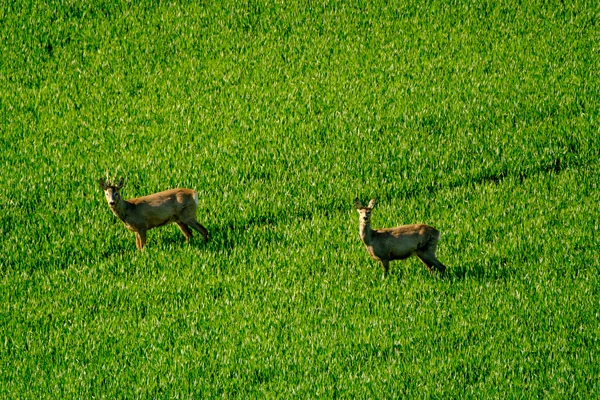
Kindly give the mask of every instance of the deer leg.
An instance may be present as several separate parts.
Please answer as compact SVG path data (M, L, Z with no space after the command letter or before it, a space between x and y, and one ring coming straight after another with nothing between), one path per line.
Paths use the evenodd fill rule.
M185 222L185 223L195 230L201 233L204 239L205 244L208 240L208 233L207 229L194 219L191 219Z
M435 259L436 263L434 264L436 268L436 270L441 274L439 275L444 275L445 273L446 268L444 264L442 264L439 260Z
M429 272L433 272L436 271L440 273L440 274L444 274L446 267L438 260L434 254L426 253L420 253L416 256L424 263Z
M186 242L189 242L189 239L192 238L193 235L188 226L181 222L177 222L178 227L186 238Z
M136 232L136 244L139 250L143 250L146 240L146 232L145 230L141 230Z
M434 268L433 264L429 258L426 255L422 254L417 255L417 256L423 263L426 267L426 268L430 273L433 272L433 268Z
M389 272L389 260L381 260L381 262L383 269L383 276L382 278L384 279L388 276Z

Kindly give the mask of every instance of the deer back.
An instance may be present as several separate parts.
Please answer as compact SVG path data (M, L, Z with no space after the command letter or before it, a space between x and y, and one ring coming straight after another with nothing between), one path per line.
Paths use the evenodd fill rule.
M381 258L404 258L408 257L417 251L426 247L433 240L437 240L439 233L436 229L430 226L422 224L414 224L410 225L405 225L393 228L381 229L374 230L371 244L374 254Z
M189 189L174 189L128 200L127 201L130 205L127 211L127 222L132 225L137 226L142 226L147 229L184 219L189 216L195 216L196 210L198 203L198 196L196 191Z

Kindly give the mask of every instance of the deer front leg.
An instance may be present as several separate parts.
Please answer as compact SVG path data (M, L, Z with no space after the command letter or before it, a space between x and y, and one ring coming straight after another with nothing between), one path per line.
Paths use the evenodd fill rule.
M381 260L381 262L383 269L383 274L382 279L386 279L389 273L389 260Z
M146 240L146 231L144 230L140 230L135 233L136 235L136 245L139 250L143 250Z

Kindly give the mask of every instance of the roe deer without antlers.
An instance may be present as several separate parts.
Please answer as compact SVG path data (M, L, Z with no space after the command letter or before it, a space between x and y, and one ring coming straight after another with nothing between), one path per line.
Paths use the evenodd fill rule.
M99 182L105 194L106 199L112 212L124 223L126 227L136 235L136 245L139 250L143 250L146 240L146 232L153 228L172 223L176 223L188 242L192 235L190 227L201 233L206 244L208 237L208 230L197 221L196 212L198 204L198 195L196 191L189 189L173 189L138 198L123 200L120 193L124 180L120 180L118 184L110 184L101 177Z
M365 208L357 197L354 202L359 214L359 234L372 258L380 262L383 266L385 278L389 272L389 262L393 260L401 260L416 255L425 265L429 272L437 271L442 275L445 271L446 267L438 260L435 253L440 236L440 232L431 226L421 224L405 225L393 228L372 230L370 224L371 213L376 203L375 199L371 200Z

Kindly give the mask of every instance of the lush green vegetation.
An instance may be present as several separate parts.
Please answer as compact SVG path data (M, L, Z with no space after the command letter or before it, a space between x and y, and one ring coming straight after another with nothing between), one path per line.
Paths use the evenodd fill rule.
M600 265L597 252L600 157L600 9L597 2L370 1L352 5L332 1L153 2L47 0L1 3L0 17L0 395L10 398L61 397L241 397L597 398L600 394ZM125 197L135 197L174 187L194 187L201 194L198 220L212 232L206 246L197 234L188 246L175 225L150 231L145 252L136 251L134 236L110 213L96 179L108 172L126 177ZM358 237L358 219L351 203L355 196L380 200L373 217L374 228L423 221L443 232L437 255L449 270L444 280L429 275L417 259L392 263L391 277L383 282L379 265L369 259Z

